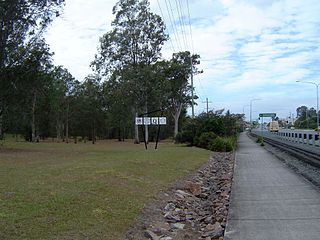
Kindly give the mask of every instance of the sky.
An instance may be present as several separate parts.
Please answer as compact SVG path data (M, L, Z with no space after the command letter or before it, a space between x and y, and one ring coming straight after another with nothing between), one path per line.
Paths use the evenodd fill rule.
M307 82L320 83L320 5L319 0L170 0L150 0L151 11L161 16L167 26L166 31L170 38L162 48L162 57L169 60L173 52L183 51L187 50L200 55L202 63L197 67L204 72L195 76L194 81L195 93L199 98L195 107L196 115L206 110L206 99L208 99L208 110L226 109L234 113L244 113L249 120L251 102L252 106L252 119L256 119L260 113L273 112L281 118L287 118L292 114L296 114L296 108L302 105L316 108L316 86ZM47 41L54 54L54 61L56 65L62 65L68 69L76 79L82 81L87 75L92 73L89 63L94 59L99 43L99 39L105 33L111 30L111 23L114 18L112 14L112 8L118 0L67 0L62 15L53 22L46 34Z

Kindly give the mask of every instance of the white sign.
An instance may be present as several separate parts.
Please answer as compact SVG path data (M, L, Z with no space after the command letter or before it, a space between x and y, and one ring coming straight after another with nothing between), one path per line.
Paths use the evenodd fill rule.
M143 118L139 117L136 117L135 122L136 125L143 125Z
M166 125L166 117L136 117L135 120L135 124L138 125Z
M144 125L150 125L151 124L151 120L150 117L144 117Z
M158 125L159 121L159 118L157 117L152 117L151 120L152 125Z
M166 125L166 117L159 117L159 125Z

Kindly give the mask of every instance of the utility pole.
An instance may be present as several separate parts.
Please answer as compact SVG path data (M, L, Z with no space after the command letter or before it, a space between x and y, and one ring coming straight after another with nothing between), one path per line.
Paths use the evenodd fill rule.
M190 52L190 57L191 73L191 99L192 97L191 101L192 99L191 105L192 103L192 120L194 117L194 92L193 87L194 89L193 82L193 69L192 56Z
M213 103L211 101L209 102L207 97L205 102L202 103L206 103L206 111L207 115L209 111L209 103Z
M253 101L262 100L260 99L256 99L258 98L254 99L251 99L250 102L250 125L252 129L252 103Z

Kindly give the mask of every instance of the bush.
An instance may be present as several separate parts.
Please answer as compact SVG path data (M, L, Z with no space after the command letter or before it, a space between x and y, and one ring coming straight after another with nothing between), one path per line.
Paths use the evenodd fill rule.
M263 143L263 138L260 136L258 136L256 142L257 143Z
M199 147L209 149L209 148L211 144L214 140L215 138L216 140L217 136L214 132L206 132L202 133L199 137L199 139L198 137L196 142L195 140L195 144Z
M211 151L224 152L228 152L233 151L234 147L234 140L230 138L226 138L216 137L212 142L209 147Z

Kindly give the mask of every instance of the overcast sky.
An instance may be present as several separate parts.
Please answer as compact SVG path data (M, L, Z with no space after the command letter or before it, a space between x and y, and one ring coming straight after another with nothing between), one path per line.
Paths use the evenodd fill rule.
M204 70L204 73L196 76L195 81L196 94L200 97L197 102L196 114L206 110L204 101L208 98L210 102L209 109L229 109L234 113L245 113L248 118L250 99L262 99L253 102L253 118L257 117L258 113L267 112L275 112L279 116L284 118L295 112L297 107L303 105L316 108L316 88L313 84L299 83L295 81L306 81L320 83L320 0L168 0L151 0L151 9L164 19L171 39L163 46L163 58L170 58L173 52L188 50L201 55L201 64L199 68ZM94 58L99 41L99 37L111 29L112 8L118 0L67 0L63 15L55 20L49 29L46 38L54 54L55 65L63 65L80 81L91 72L89 65Z

